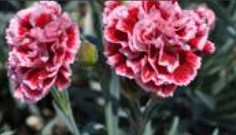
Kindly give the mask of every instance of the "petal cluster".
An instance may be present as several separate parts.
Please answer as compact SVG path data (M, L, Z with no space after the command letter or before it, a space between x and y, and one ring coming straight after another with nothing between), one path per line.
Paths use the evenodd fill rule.
M182 10L177 1L131 1L126 5L123 4L116 1L108 1L106 3L103 15L103 20L105 27L104 33L106 42L105 51L105 55L107 58L107 62L116 72L119 75L133 79L142 87L146 90L153 92L162 97L167 97L172 95L177 86L186 86L196 77L197 72L201 65L201 54L212 54L215 50L214 44L208 40L208 36L211 29L213 28L215 20L215 15L211 10L205 7L200 7L194 10Z
M40 1L28 8L19 11L10 21L9 26L6 31L6 39L10 49L8 61L8 73L12 81L15 88L14 96L29 103L35 102L39 100L47 94L52 86L55 85L59 90L63 90L69 86L71 73L70 65L74 62L76 54L80 46L78 26L74 23L72 21L68 14L62 11L60 5L53 1Z

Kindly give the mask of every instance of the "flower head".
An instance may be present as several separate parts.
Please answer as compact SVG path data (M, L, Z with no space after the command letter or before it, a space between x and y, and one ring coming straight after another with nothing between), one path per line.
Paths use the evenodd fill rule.
M28 8L19 11L10 21L9 26L6 31L6 38L10 49L8 61L8 73L16 89L13 96L29 103L35 102L39 100L47 94L52 86L55 85L59 90L63 90L69 86L71 73L70 65L74 62L76 54L80 46L78 26L74 23L72 21L68 14L62 11L60 5L53 1L40 1Z
M162 97L167 97L172 95L177 86L186 86L196 77L197 72L201 65L201 58L199 54L210 54L214 52L214 44L208 40L209 31L213 27L215 19L214 13L205 7L201 7L194 10L182 10L177 1L131 1L126 5L116 2L107 2L104 10L103 19L105 26L105 38L107 42L104 52L107 58L107 62L116 72L119 75L133 79L142 87L146 90L153 92Z

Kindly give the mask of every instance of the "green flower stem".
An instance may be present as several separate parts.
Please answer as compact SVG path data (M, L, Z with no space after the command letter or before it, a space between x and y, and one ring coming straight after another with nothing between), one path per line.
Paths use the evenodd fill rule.
M128 115L134 115L128 117L132 117L130 125L130 130L132 135L150 135L152 134L151 125L151 120L154 110L155 109L157 105L155 100L151 98L150 99L146 105L144 111L141 111L141 108L139 104L139 99L138 99L134 101L133 100L129 102L131 111L132 112Z
M51 92L54 99L53 104L58 114L61 115L63 122L65 122L65 124L68 128L73 134L74 135L80 135L80 133L75 121L74 118L70 102L69 97L68 91L66 90L65 90L61 92L59 91L54 87Z
M140 109L139 101L137 100L133 101L130 101L129 106L130 104L130 107L131 115L133 115L133 118L130 122L131 122L130 125L130 131L132 135L143 135L146 123L146 121L142 114L142 113ZM132 116L128 116L131 117L132 117Z

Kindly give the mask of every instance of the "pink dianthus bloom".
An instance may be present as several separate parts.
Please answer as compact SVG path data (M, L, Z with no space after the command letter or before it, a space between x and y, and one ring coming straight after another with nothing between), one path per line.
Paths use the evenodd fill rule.
M78 26L73 22L67 13L62 13L60 5L53 1L42 1L36 3L30 7L19 11L10 21L9 26L6 31L6 39L10 49L8 61L8 73L13 83L15 89L14 94L15 97L28 103L32 103L36 102L45 96L49 92L54 84L60 91L67 88L70 84L71 69L70 65L74 62L76 54L80 46Z
M115 1L110 1L105 4L103 16L103 20L105 27L105 36L106 44L104 53L107 58L107 62L116 72L119 75L133 79L145 90L153 92L162 97L167 97L172 95L177 86L186 86L196 77L197 72L201 65L201 58L200 54L210 54L214 52L215 48L213 43L208 40L209 31L213 27L215 20L215 16L213 12L205 7L200 7L195 10L182 10L177 1L129 1L127 6Z

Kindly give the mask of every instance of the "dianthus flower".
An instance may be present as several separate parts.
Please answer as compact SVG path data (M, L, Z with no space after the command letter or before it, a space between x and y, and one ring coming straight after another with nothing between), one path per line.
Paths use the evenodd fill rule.
M72 21L68 14L62 11L60 5L53 1L40 1L28 8L19 11L10 21L9 26L6 31L6 38L10 50L8 60L8 73L13 83L15 89L14 94L15 97L29 103L33 103L39 100L47 94L54 85L60 90L66 89L70 83L71 70L70 65L74 62L76 54L80 46L78 26L74 23Z
M134 79L144 90L153 92L162 97L172 96L177 86L186 86L196 77L197 72L201 65L201 54L212 54L215 49L214 44L208 40L209 30L214 27L215 15L211 10L205 7L200 7L195 10L182 10L177 1L131 1L126 5L123 4L116 1L108 1L105 5L103 16L103 20L105 27L104 35L105 35L106 44L104 53L107 58L107 63L115 70L118 75Z

